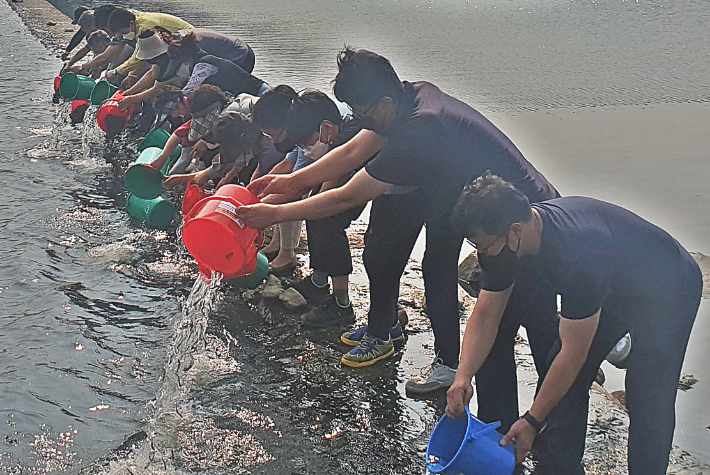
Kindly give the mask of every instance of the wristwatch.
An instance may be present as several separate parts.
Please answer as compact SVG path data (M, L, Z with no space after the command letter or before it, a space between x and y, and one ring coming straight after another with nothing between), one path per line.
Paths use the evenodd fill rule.
M527 412L520 417L531 425L536 432L536 435L540 433L545 429L547 425L546 421L541 422L536 419L531 415L529 411L525 411Z

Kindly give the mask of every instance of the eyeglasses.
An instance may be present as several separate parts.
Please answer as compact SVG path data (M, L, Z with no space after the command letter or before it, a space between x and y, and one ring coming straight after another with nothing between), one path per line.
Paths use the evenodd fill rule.
M470 238L466 237L466 241L477 250L477 252L483 253L485 255L497 255L500 249L494 254L490 252L491 248L494 248L494 245L502 239L506 240L501 248L507 244L507 237L500 236L496 236L495 238L485 245L479 245L473 242Z

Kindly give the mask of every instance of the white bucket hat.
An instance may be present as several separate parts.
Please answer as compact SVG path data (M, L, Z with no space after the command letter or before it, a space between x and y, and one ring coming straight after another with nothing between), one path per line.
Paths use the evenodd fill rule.
M137 60L149 60L157 57L168 51L168 45L157 32L146 38L138 38L136 47L135 56Z

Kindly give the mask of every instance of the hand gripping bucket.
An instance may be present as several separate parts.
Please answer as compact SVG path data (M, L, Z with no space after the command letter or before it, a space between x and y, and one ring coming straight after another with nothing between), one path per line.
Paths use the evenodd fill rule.
M500 446L501 435L495 430L500 426L500 422L486 424L471 415L469 409L465 408L467 417L454 419L443 416L433 431L428 445L426 457L426 468L430 473L449 475L511 475L515 468L515 456L512 444L505 447Z
M149 147L156 147L163 149L171 135L167 130L160 128L151 131L145 136L138 146L138 151L142 151ZM166 174L181 154L182 147L179 144L171 154L165 166L162 170L163 174Z
M160 170L154 169L148 165L159 156L162 150L156 147L150 147L143 150L137 159L127 170L124 176L124 183L129 192L142 199L148 200L157 198L165 192L162 186L163 176Z
M71 72L68 72L61 76L58 91L61 98L65 100L89 100L95 84L94 80L86 76L82 76Z
M175 205L163 195L151 200L144 200L134 195L129 194L126 204L126 210L129 215L144 222L150 227L161 229L168 229L171 225L176 213Z
M116 135L126 129L130 118L135 106L134 104L127 110L122 110L119 106L119 101L123 99L122 91L117 91L112 97L102 102L97 112L96 117L99 128L111 136Z
M114 86L105 80L99 80L93 88L90 97L90 102L92 106L96 106L100 105L103 101L108 99L112 97L119 89L118 87Z
M237 185L224 185L212 196L204 198L192 208L185 218L185 222L182 233L183 243L202 268L219 271L228 279L252 273L257 266L257 254L261 241L261 232L248 227L236 217L236 210L239 206L257 203L259 199L246 189Z
M187 185L186 190L183 197L181 209L181 214L184 218L192 209L198 202L207 197L212 195L212 193L209 193L197 185L193 183L193 180L190 180Z

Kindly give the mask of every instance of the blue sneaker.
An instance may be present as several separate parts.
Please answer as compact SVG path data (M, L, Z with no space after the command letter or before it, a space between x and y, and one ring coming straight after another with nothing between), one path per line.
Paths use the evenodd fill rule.
M340 338L343 343L350 346L357 346L363 337L367 332L367 326L348 331L343 333ZM398 351L404 347L405 343L405 335L399 321L390 331L389 334L395 350Z
M388 357L394 353L394 347L391 338L385 341L375 337L366 332L361 338L357 346L347 353L342 356L341 361L343 364L351 367L359 367L370 366L383 359Z

